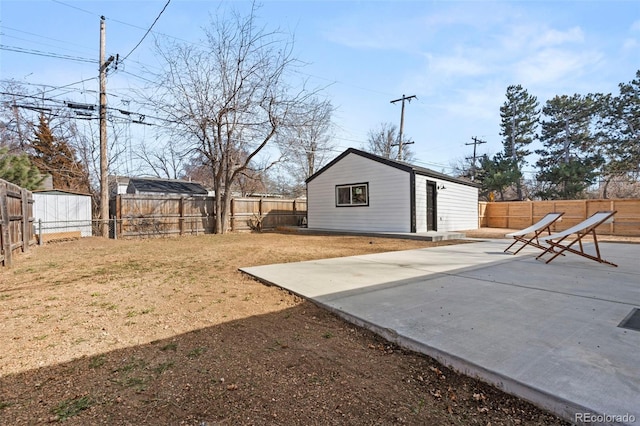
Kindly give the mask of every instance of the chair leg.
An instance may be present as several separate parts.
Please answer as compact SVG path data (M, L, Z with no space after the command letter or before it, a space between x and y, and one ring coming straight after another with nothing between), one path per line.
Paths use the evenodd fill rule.
M567 237L563 237L556 242L549 240L547 241L549 245L541 254L536 257L536 259L540 259L543 256L548 253L553 253L554 255L547 261L544 263L548 263L555 258L560 255L564 256L563 252L566 250L565 246L559 244ZM570 244L571 246L575 241ZM560 251L556 251L557 248Z
M553 248L559 248L560 250L544 263L548 264L559 255L563 254L564 250L584 257L597 262L607 264L616 267L619 266L601 258L596 236L595 233L595 228L585 233L578 234L577 238L567 245L560 245L559 243L564 240L564 238L559 240L558 242L548 241L551 245L550 249L541 254L537 259L548 252L553 252ZM590 233L592 233L594 237L594 243L596 250L597 256L590 255L584 251L582 243L582 238ZM581 250L577 250L571 247L577 242Z
M534 234L531 238L527 240L521 237L514 237L515 241L508 247L504 251L506 254L517 242L521 242L524 244L511 254L515 255L518 253L528 245L531 245L542 250L545 250L545 247L542 246L537 238L541 235L540 234L547 230L550 236L551 232L549 227L545 228L534 233Z
M518 242L520 241L518 239L514 237L514 242L512 242L512 244L504 250L504 254L505 253L509 252L509 249Z

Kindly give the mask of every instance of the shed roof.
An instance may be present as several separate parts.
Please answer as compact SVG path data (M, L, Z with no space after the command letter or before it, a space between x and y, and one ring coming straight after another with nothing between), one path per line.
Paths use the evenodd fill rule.
M177 180L150 178L130 178L129 183L129 187L139 192L154 193L174 193L200 195L207 195L208 191L200 183Z
M386 165L411 173L411 172L422 175L455 183L476 187L480 186L473 182L458 178L453 177L436 171L397 160L393 160L353 148L349 148L307 179L305 183L308 183L330 168L349 154L355 154Z
M31 192L35 194L50 195L70 195L87 196L91 197L91 194L81 192L77 192L68 190L54 189L49 189L47 190L34 190Z

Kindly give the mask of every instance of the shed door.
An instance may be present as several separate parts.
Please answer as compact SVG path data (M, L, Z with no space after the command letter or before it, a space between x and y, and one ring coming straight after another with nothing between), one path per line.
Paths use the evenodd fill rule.
M426 207L427 227L427 231L437 231L437 226L436 191L436 183L428 181L426 189Z

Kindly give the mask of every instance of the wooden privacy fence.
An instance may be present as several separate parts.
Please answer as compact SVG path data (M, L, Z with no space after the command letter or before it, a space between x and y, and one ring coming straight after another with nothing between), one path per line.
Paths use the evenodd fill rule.
M111 201L110 211L115 220L115 237L162 236L213 233L215 225L215 198L207 196L194 196L186 197L158 195L121 194ZM306 200L271 199L261 198L233 198L231 202L229 222L229 228L234 231L257 229L271 229L279 226L298 225L306 215Z
M234 198L231 203L231 213L230 224L232 230L268 229L274 229L281 226L293 226L300 225L307 212L307 205L306 200L296 199L275 199L253 198Z
M550 212L564 212L562 220L554 224L552 228L553 232L563 230L579 223L596 212L608 210L617 211L613 221L598 228L598 233L622 236L640 236L640 199L594 199L592 200L569 200L535 201L493 202L481 202L479 208L479 227L488 227L518 229L526 228L539 220L546 214Z
M7 266L11 266L13 254L19 250L25 252L29 250L29 246L35 243L33 228L33 200L31 192L16 185L0 179L0 265Z

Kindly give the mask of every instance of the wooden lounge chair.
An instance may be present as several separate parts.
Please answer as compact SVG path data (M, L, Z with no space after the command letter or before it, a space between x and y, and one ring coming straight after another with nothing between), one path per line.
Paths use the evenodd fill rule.
M506 253L516 244L520 242L523 245L512 254L516 254L529 244L540 249L544 250L548 249L540 244L538 239L541 234L546 231L551 235L551 225L558 221L564 213L562 212L559 213L554 212L548 213L536 223L522 230L507 234L506 237L513 237L515 241L503 251ZM534 234L529 238L526 236L530 234Z
M552 257L544 263L548 263L566 251L582 256L595 261L617 267L617 265L601 258L596 233L596 228L602 224L611 220L617 211L599 211L580 223L563 231L552 234L547 236L543 236L538 239L540 243L546 243L550 245L535 259L539 259L546 254L553 253ZM592 255L585 252L583 247L582 238L588 235L592 235L595 247L596 256ZM565 239L569 238L571 235L575 235L568 244L564 243ZM579 250L571 247L578 242Z

